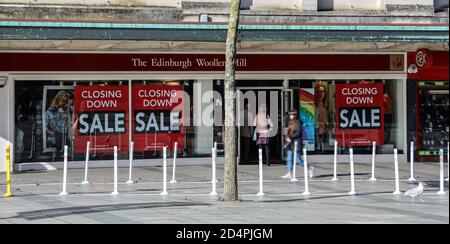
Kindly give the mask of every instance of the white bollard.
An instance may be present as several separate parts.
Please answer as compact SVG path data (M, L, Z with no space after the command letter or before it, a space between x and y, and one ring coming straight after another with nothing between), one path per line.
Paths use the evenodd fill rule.
M260 189L258 194L256 195L259 196L263 196L266 194L263 191L263 162L262 149L259 149L259 187Z
M116 195L119 195L118 186L118 151L117 146L114 146L114 191L110 194L114 196Z
M410 179L409 177L408 181L416 181L416 179L414 177L414 164L415 156L414 143L415 142L411 141L410 146Z
M214 142L213 145L214 150L215 149L215 160L217 160L217 142ZM237 158L237 162L239 162L238 156ZM215 182L217 183L218 181L216 178ZM213 158L214 156L214 155L212 156ZM212 179L211 182L212 184Z
M440 191L436 193L440 195L445 195L446 193L444 189L444 150L442 149L440 149L440 182Z
M173 165L172 180L171 179L170 183L173 184L177 183L176 178L175 180L176 176L176 167L177 151L177 147L178 143L176 142L175 141L174 146Z
M375 176L375 172L376 156L376 143L374 140L373 144L372 153L372 178L371 176L370 181L377 181L376 177Z
M399 183L399 171L398 154L398 150L396 149L394 149L394 155L395 173L395 192L394 190L393 194L398 195L402 194L400 190Z
M332 181L338 181L337 172L337 161L338 145L338 141L336 140L334 144L334 174L333 172L334 178L333 176Z
M449 181L450 173L450 155L449 148L450 150L449 145L450 144L448 141L447 152L447 177L446 181Z
M134 142L132 142L134 141L130 142L129 157L129 180L125 183L129 184L133 184L134 183L132 179L133 162L134 154Z
M218 195L216 189L216 160L217 152L216 148L212 148L212 181L211 179L212 185L212 192L209 194L212 196L216 196Z
M355 177L354 164L354 160L353 149L351 148L349 149L350 153L350 166L351 184L351 191L347 194L352 195L356 195L355 186Z
M293 157L293 173L292 177L291 182L296 182L299 180L296 177L297 155L298 143L296 140L294 144Z
M64 158L63 181L63 188L62 192L58 195L62 196L66 196L70 194L67 193L67 178L68 156L68 145L64 146Z
M168 195L167 188L167 147L164 147L163 150L163 192L160 193L160 195L164 195L162 196Z
M90 141L88 141L86 147L86 155L85 166L85 170L84 181L80 184L85 185L89 184L88 177L89 158L90 148Z
M303 148L304 162L304 173L305 189L303 193L303 195L311 195L311 193L309 191L309 184L308 165L307 156L307 152L306 148Z

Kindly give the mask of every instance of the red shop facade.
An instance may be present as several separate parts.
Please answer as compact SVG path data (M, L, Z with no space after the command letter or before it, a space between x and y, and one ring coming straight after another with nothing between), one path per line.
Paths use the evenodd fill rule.
M420 49L415 52L408 53L408 101L408 141L415 141L415 153L419 160L426 161L439 158L439 149L444 149L444 154L448 154L449 130L449 59L448 52L436 52L425 49Z

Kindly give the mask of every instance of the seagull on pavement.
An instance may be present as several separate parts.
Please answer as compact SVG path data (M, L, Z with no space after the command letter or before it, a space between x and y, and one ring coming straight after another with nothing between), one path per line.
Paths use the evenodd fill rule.
M424 190L424 186L428 184L421 182L420 182L418 186L418 187L412 189L408 191L403 195L412 197L412 201L414 201L414 198L418 196L422 196Z

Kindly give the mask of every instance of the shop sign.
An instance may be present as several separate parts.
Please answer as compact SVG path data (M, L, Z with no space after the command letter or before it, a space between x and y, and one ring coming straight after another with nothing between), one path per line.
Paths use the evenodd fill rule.
M384 115L383 84L371 84L366 83L362 84L336 84L336 135L339 145L350 146L371 146L374 140L378 145L384 145Z
M95 152L112 152L115 145L121 151L128 151L128 142L129 138L128 133L128 87L124 86L76 86L74 90L74 125L75 153L83 153L86 149L86 145L89 140L91 143L91 149Z
M427 49L418 49L416 53L416 65L420 68L424 68L432 66L433 62L433 60L432 53Z
M133 138L136 151L152 151L162 150L166 145L171 151L175 142L178 142L178 148L184 148L183 110L183 86L133 86L133 93Z
M422 81L418 83L418 86L421 87L447 87L449 86L449 82L447 81Z
M124 53L0 53L0 71L10 72L14 71L65 72L225 72L225 55L221 54L172 54L162 53L146 54ZM387 72L404 70L404 55L378 54L262 54L238 54L236 60L236 71L241 72L257 72L314 71L383 71Z
M405 59L404 55L400 55L402 54L398 55L391 55L390 58L390 70L393 71L403 71L405 68Z

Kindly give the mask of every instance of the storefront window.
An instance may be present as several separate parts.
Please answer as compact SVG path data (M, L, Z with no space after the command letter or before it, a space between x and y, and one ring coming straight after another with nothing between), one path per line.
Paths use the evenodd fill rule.
M106 81L16 81L15 90L15 107L16 115L15 128L16 140L15 163L63 161L63 149L66 144L69 149L69 161L81 161L85 159L87 144L90 143L90 160L111 160L114 145L118 147L120 159L128 159L130 141L134 141L134 158L140 159L160 158L164 146L168 147L169 153L173 153L175 142L177 143L177 153L182 157L208 156L214 141L222 143L221 127L207 120L215 116L207 113L215 111L211 106L221 106L221 101L212 101L217 98L212 91L222 87L217 87L217 82L210 80L195 81L191 80L142 80L132 81L131 87L128 80ZM201 124L195 124L193 119L199 116L205 118ZM194 88L195 84L199 85L197 93ZM212 100L207 100L210 94Z
M84 160L87 140L91 142L92 159L112 159L111 154L107 152L113 144L119 146L126 145L126 125L128 120L122 115L112 108L114 104L104 104L109 101L100 98L116 93L107 94L102 92L107 87L115 87L119 90L127 91L127 81L16 81L15 92L15 117L16 139L15 162L43 162L62 161L64 146L68 146L69 160ZM126 147L120 150L120 158L125 158L127 154ZM119 108L123 114L127 112L127 102ZM115 141L114 133L118 133L119 140ZM80 94L83 89L87 93ZM107 107L110 109L101 109Z
M185 139L186 147L184 153L186 157L194 157L211 156L211 149L217 142L218 155L223 155L223 128L222 124L224 116L223 111L223 80L191 80L184 83L185 94L189 95L189 104L186 99L185 108L185 114L190 116L184 119L186 123L185 130Z
M131 99L132 135L131 139L134 143L134 150L137 158L145 158L160 157L163 147L167 146L169 151L173 151L177 142L177 151L183 152L185 142L184 137L185 133L183 120L184 110L184 91L183 82L177 81L134 81L131 90Z
M419 119L418 138L418 155L423 157L438 156L440 149L445 148L449 140L449 90L448 81L442 81L430 82L422 81L418 83L419 101L419 111L418 115Z
M210 156L214 141L218 143L219 155L223 155L223 127L221 123L224 119L223 98L223 80L136 80L130 81L126 80L64 81L15 81L15 163L62 161L64 145L69 147L69 160L80 161L85 159L86 145L90 143L90 159L95 160L111 160L113 146L118 146L120 159L128 159L130 141L134 142L134 158L139 159L161 158L162 147L167 146L172 155L176 142L178 157L195 157ZM373 140L377 142L379 153L391 154L395 147L402 153L404 146L404 93L402 80L293 80L288 83L293 90L285 91L284 110L277 105L280 111L278 121L281 125L282 112L298 107L304 126L304 145L311 154L333 154L335 140L342 145L354 147L356 153L371 153L370 147ZM442 91L434 91L423 95L423 128L431 127L434 133L439 128L448 133L448 126L443 126L449 120L444 114L430 115L425 114L428 100L444 102L441 98ZM274 152L282 148L281 132L273 141ZM422 145L424 149L431 140L423 136ZM427 121L428 116L437 120L443 116L440 122ZM249 86L250 81L241 81L241 86ZM281 83L265 81L268 85ZM280 95L278 103L281 107L282 101ZM421 135L431 135L426 130ZM254 86L264 84L257 81ZM274 154L274 158L282 157Z
M88 141L90 144L90 150L93 155L93 159L104 158L110 159L114 146L117 146L120 158L125 158L128 156L129 142L129 112L128 81L96 81L82 82L83 81L74 83L74 116L73 130L74 137L73 144L74 152L77 158L75 159L84 158Z
M339 144L354 148L355 153L369 153L373 141L377 142L379 153L392 153L393 148L398 148L401 153L404 146L403 137L403 124L404 120L402 111L403 101L402 82L394 80L301 80L290 83L299 86L300 109L304 127L304 145L310 153L332 154L334 149L334 143L337 139Z

